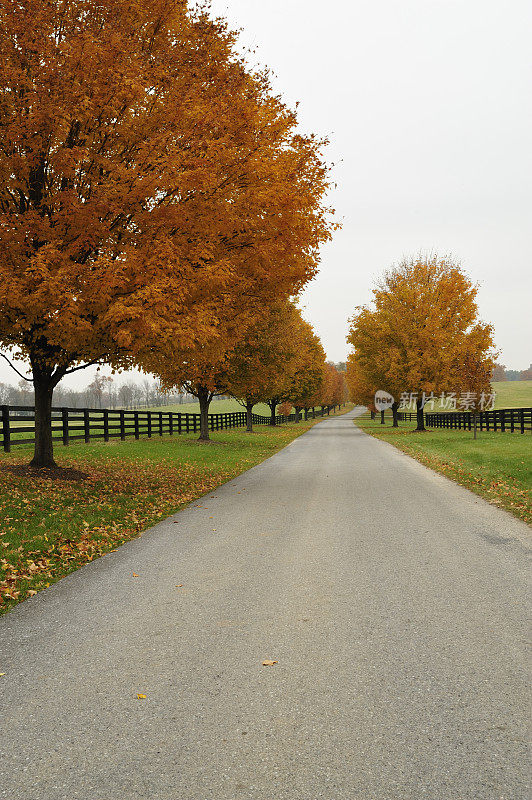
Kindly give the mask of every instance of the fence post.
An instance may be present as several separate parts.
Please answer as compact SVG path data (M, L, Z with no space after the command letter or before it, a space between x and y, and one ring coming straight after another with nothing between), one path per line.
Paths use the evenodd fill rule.
M178 435L181 435L182 431L182 416L180 412L179 411L177 415L178 421Z
M521 434L524 434L525 430L524 414L524 410L520 409L519 413Z
M84 437L85 443L90 443L90 414L89 409L83 409L84 427Z
M172 436L173 434L173 412L169 412L169 435Z
M159 436L163 436L163 413L161 412L159 412Z
M152 432L152 416L151 418L152 412L150 411L147 412L148 417L147 422L148 433L148 437L151 438Z
M503 409L501 412L500 423L501 421L501 432L505 432L505 412Z
M125 413L123 409L121 409L120 412L120 437L123 442L125 439Z
M109 442L109 414L108 409L104 409L103 415L104 431L104 440L105 442Z
M62 417L62 439L64 447L69 445L68 417L68 408L63 407L61 411Z
M2 421L3 443L3 448L5 452L10 452L11 448L10 432L10 428L9 407L3 404L2 409Z
M134 423L135 439L139 439L140 437L139 424L139 418L138 411L134 411Z

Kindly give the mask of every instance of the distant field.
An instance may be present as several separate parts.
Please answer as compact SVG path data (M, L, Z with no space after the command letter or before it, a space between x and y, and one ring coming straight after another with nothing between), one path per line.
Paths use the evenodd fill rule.
M210 405L209 413L225 413L236 412L245 410L239 402L233 399L223 399L221 400L213 400ZM184 404L174 404L166 406L154 406L149 408L149 410L156 411L183 413L199 413L199 403L188 403ZM253 413L260 415L268 416L270 412L269 407L265 404L256 404L253 409Z
M492 386L496 396L494 409L512 408L532 407L532 381L506 381L502 382L494 382ZM435 412L447 412L455 410L444 406L437 400L431 406L427 406L426 410L428 413ZM462 410L458 404L456 410ZM413 408L408 408L407 411L413 411Z
M532 381L505 381L503 382L494 382L492 386L497 395L495 408L532 407Z

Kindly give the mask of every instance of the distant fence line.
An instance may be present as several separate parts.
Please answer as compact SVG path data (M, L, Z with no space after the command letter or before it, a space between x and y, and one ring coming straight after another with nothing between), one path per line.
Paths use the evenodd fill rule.
M101 440L108 441L113 438L124 440L129 437L175 435L200 432L200 413L194 413L106 409L52 408L52 434L54 442L61 443L66 446L72 441L81 440L87 443L93 440ZM35 443L34 407L2 405L0 409L0 446L8 453L12 446ZM214 431L247 426L246 412L233 412L209 414L209 430ZM328 406L306 412L313 418L328 415L334 407ZM276 425L296 421L296 414L286 416L275 415ZM270 424L270 417L252 414L252 422L256 425ZM29 439L25 434L33 434ZM33 422L33 425L24 425L29 422Z
M477 420L477 429L496 432L524 433L532 430L532 408L515 408L511 409L499 409L479 412L476 414ZM440 428L470 430L474 430L474 412L433 412L424 414L425 425L432 428ZM398 412L399 421L416 421L416 412Z

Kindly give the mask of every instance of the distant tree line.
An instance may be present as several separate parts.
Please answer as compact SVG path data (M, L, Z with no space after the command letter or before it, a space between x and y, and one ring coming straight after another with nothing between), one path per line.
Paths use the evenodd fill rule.
M97 373L93 381L84 388L77 390L58 385L54 395L54 405L58 407L81 408L141 408L174 405L196 402L196 397L186 392L164 392L157 380L146 378L139 380L129 379L119 382L110 377ZM17 385L0 382L0 405L34 406L33 384L21 379Z
M495 381L517 381L532 380L532 363L528 369L518 371L520 370L508 370L503 364L496 364L493 371L492 380Z

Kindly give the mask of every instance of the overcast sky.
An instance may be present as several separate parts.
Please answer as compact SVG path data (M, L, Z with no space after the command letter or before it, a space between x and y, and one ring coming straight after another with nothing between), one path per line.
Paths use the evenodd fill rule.
M331 198L344 227L324 249L320 275L304 294L305 315L320 334L329 358L345 361L347 320L357 305L369 302L372 281L395 260L423 249L453 254L481 286L479 296L480 315L495 325L496 340L507 368L524 369L532 362L530 317L532 228L531 221L532 133L530 31L532 27L532 4L527 0L285 0L214 0L213 9L228 18L232 26L242 28L241 44L256 48L256 62L267 65L275 72L275 87L291 105L298 101L301 129L330 137L327 156L334 164L337 187ZM89 376L81 372L68 380L75 385L85 385ZM17 380L4 365L0 365L0 379Z
M357 305L369 302L372 281L395 260L423 249L453 254L480 285L479 302L481 316L495 325L496 339L507 367L525 369L532 360L530 317L532 230L531 186L532 170L531 50L532 4L527 0L311 0L214 0L213 7L242 30L242 42L257 49L256 58L276 72L276 87L291 105L298 101L302 129L330 136L329 159L337 164L335 175L338 186L332 199L344 228L324 250L320 274L305 294L306 316L315 326L331 359L345 360L347 320Z

